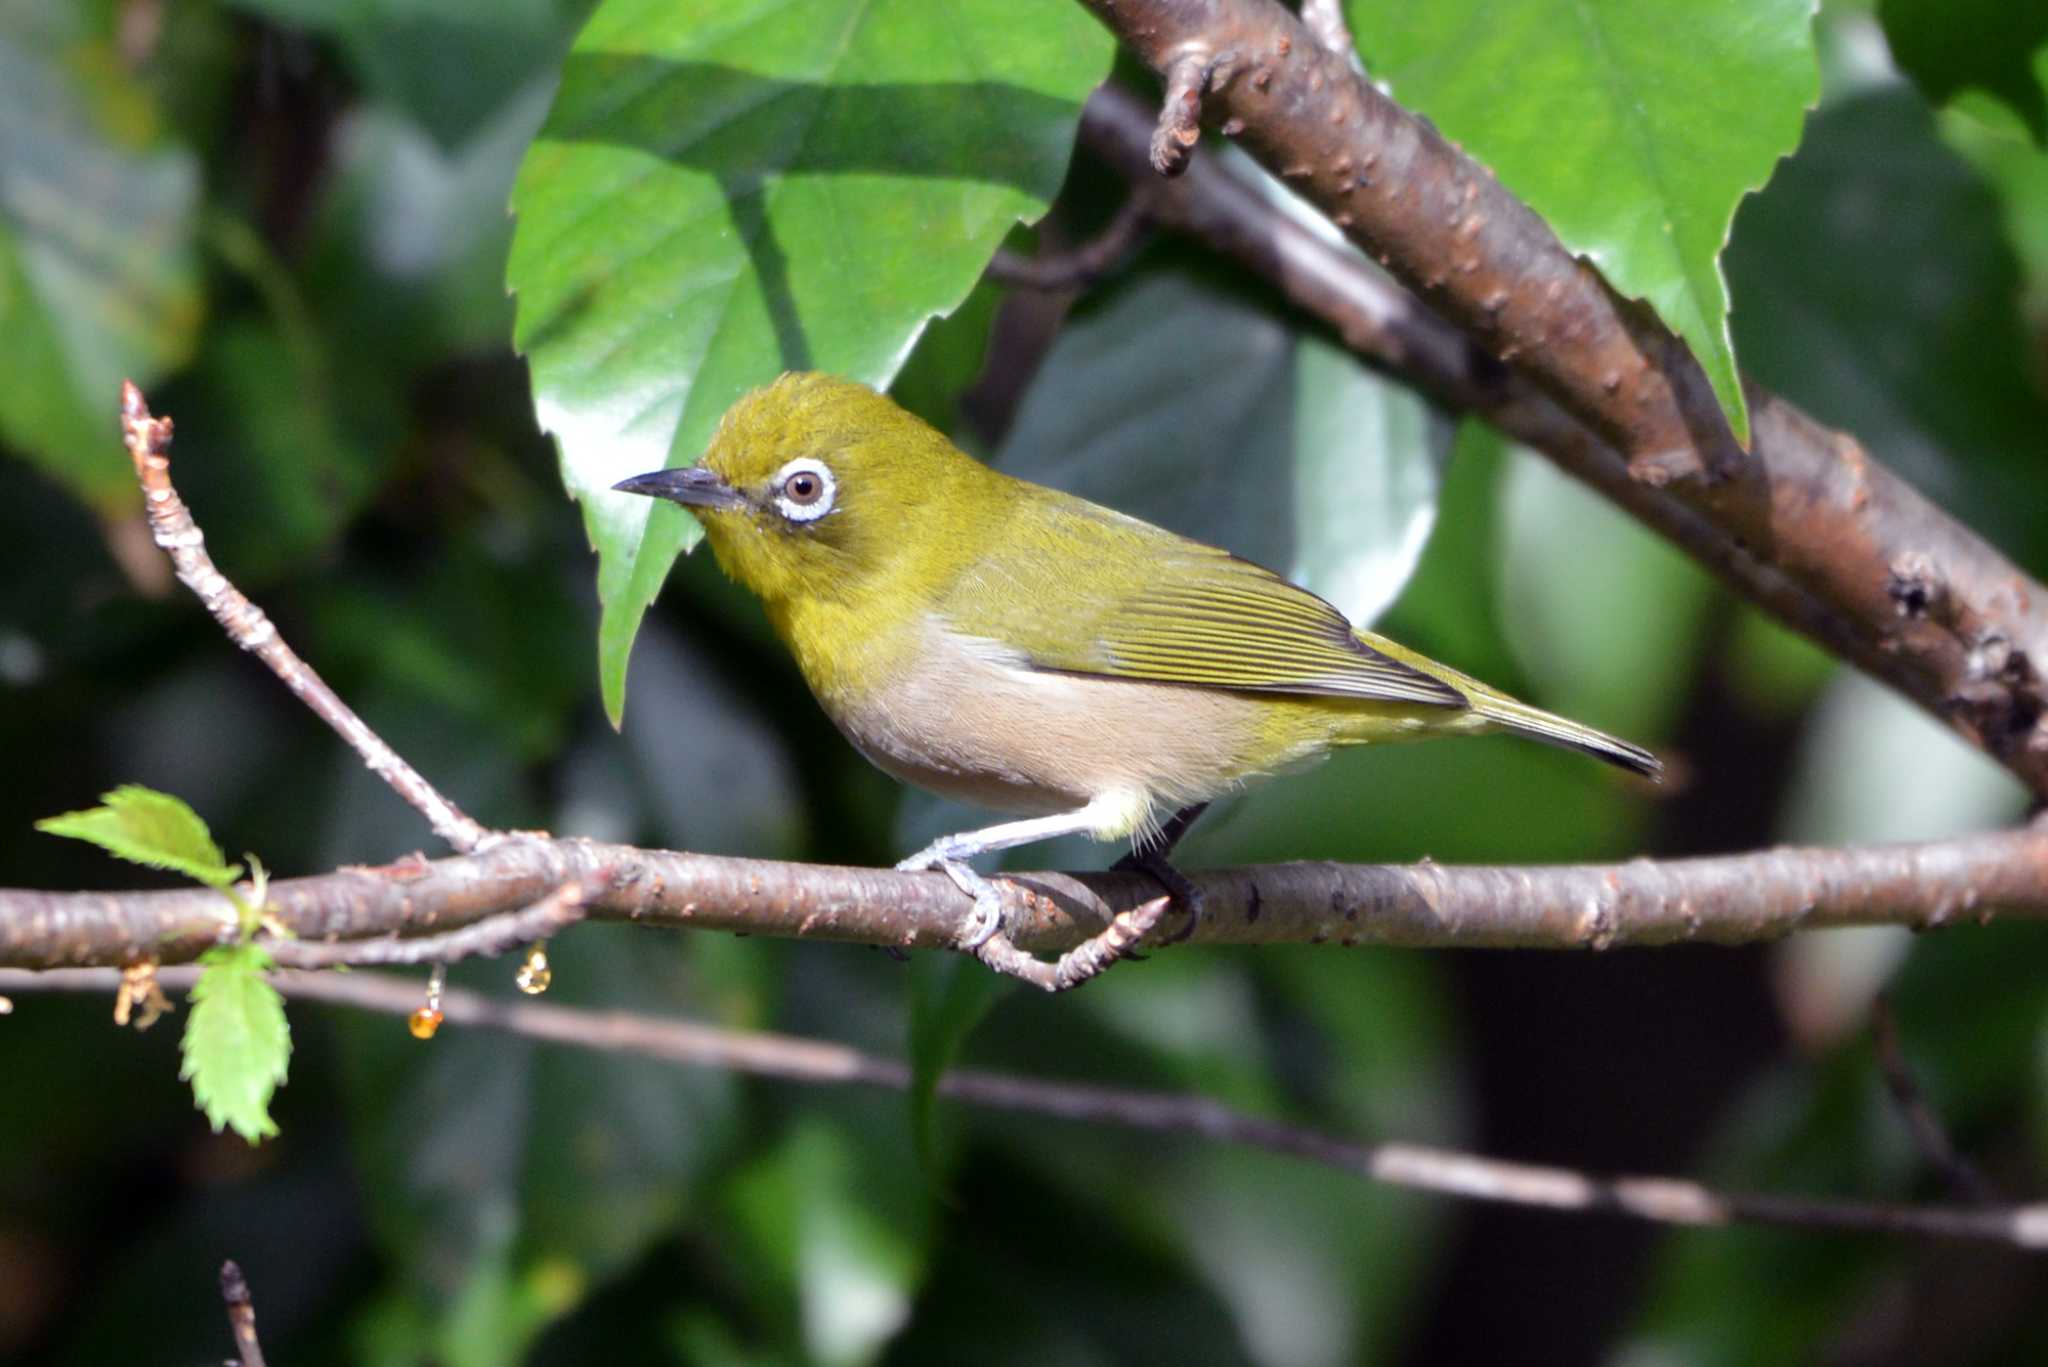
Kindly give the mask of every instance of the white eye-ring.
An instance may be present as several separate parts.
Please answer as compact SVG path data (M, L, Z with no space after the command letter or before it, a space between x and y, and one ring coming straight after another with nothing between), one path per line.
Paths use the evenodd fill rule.
M778 510L787 518L796 522L812 522L832 511L836 492L836 482L830 469L821 461L807 456L789 461L776 475L772 485Z

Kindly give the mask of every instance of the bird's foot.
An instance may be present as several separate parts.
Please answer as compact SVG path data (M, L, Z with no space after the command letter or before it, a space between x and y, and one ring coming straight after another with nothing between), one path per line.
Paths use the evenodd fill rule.
M1203 894L1195 884L1170 863L1163 852L1140 850L1124 856L1113 865L1114 870L1143 873L1154 880L1169 897L1171 907L1185 916L1185 924L1173 934L1153 943L1178 944L1191 937L1199 924L1203 907Z
M895 865L898 871L938 870L943 873L974 902L974 914L960 933L957 944L961 950L971 953L978 951L1000 932L1003 926L1002 899L994 883L976 872L957 855L955 844L950 837L941 839Z

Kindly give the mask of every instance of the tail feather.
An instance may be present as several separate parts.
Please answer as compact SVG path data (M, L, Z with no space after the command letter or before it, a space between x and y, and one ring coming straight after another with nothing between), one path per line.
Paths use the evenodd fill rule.
M1662 779L1663 764L1652 752L1584 725L1500 695L1485 692L1470 698L1476 711L1504 731L1585 754L1654 780Z

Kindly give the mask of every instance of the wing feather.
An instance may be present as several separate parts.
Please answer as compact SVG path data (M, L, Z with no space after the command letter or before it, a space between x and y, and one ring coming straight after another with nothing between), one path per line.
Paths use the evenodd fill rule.
M1250 691L1313 695L1460 708L1470 705L1463 693L1448 683L1370 647L1334 606L1258 565L1083 501L1058 495L1054 504L1027 504L1013 515L996 558L961 576L941 603L941 615L952 628L1016 651L1029 666L1041 670Z

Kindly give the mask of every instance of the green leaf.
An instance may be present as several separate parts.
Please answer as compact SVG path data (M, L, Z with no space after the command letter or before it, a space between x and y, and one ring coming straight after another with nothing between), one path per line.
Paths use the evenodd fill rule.
M252 1144L278 1133L267 1108L275 1089L285 1081L292 1045L281 997L262 975L274 965L267 953L253 944L220 945L201 956L202 973L189 994L191 1008L181 1045L183 1061L180 1077L192 1083L195 1099L215 1131L230 1127Z
M638 624L674 559L701 535L680 509L608 490L621 477L697 459L719 415L742 393L787 369L823 369L880 385L891 379L928 320L961 304L1011 224L1041 214L1063 178L1082 99L1107 72L1112 44L1090 17L1064 0L928 5L919 0L840 0L792 7L781 0L607 0L577 40L546 124L524 161L512 199L518 217L507 278L517 297L515 344L530 357L538 419L559 441L564 479L600 555L600 677L609 716L621 717L627 656Z
M145 385L184 359L195 340L202 305L193 244L199 173L196 157L160 136L157 111L120 70L111 40L89 31L82 6L30 3L0 7L0 179L0 335L6 338L7 364L0 368L0 438L95 505L125 507L135 498L132 473L120 449L116 417L119 383L125 376Z
M129 862L178 872L214 887L226 887L241 875L241 866L228 864L204 822L182 799L138 785L125 785L102 795L104 806L49 817L36 823L37 831L88 841Z
M1591 260L1622 293L1647 300L1697 356L1739 441L1748 442L1748 419L1729 330L1727 290L1717 263L1739 200L1767 180L1776 161L1797 145L1803 113L1818 99L1819 81L1811 23L1815 0L1671 0L1586 0L1564 7L1547 0L1449 0L1417 5L1352 2L1346 6L1368 69L1405 104L1427 115L1544 217L1569 249Z
M2036 141L2048 146L2048 8L2034 0L1880 0L1877 11L1895 62L1935 104L1946 104L1967 92L1977 92L1996 100L2024 125Z
M910 967L910 1024L908 1041L912 1075L908 1096L911 1129L919 1160L929 1176L936 1182L940 1169L936 1125L936 1086L941 1076L955 1060L966 1039L1015 981L988 971L975 960L960 954L930 953L915 956Z

